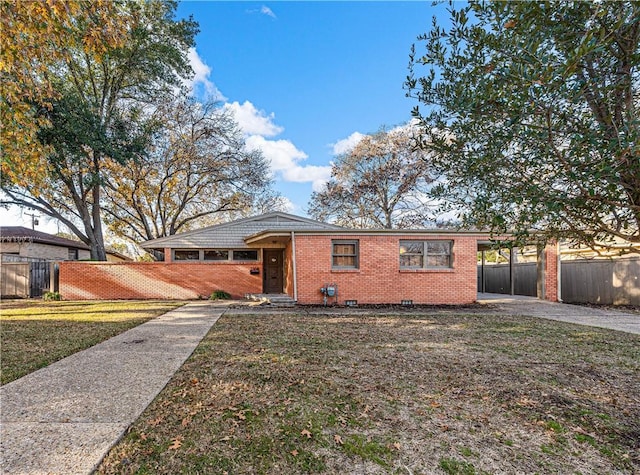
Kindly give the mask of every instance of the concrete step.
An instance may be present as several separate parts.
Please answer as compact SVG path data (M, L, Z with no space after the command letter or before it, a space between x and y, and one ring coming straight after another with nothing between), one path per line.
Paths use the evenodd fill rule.
M244 296L249 300L262 302L266 305L281 307L292 307L296 305L296 302L293 298L286 294L248 294Z

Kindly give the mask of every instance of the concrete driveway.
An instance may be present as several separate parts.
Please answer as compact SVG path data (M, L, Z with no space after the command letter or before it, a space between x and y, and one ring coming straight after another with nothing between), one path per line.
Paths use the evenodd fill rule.
M540 300L534 297L505 295L501 294L478 293L478 303L490 305L496 312L530 316L590 326L611 329L640 335L640 314L627 313L615 310L560 303L556 303Z

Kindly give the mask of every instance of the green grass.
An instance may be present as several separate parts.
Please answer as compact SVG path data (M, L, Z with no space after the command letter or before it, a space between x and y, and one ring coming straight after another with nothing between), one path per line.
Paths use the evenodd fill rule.
M504 315L496 316L451 314L358 315L280 314L233 315L231 310L220 319L161 394L106 457L97 473L226 473L242 474L351 473L475 474L496 473L629 473L640 470L637 445L640 423L638 375L640 371L640 337L597 328L585 336L583 326Z
M68 301L28 301L4 301L0 306L0 336L1 340L0 353L1 366L0 371L0 383L5 384L72 354L92 346L153 318L181 305L179 302L119 301L106 302L84 301L80 302Z

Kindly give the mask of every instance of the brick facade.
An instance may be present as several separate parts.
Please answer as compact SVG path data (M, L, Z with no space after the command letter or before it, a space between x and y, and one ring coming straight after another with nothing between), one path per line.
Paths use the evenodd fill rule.
M543 259L544 273L542 277L544 282L544 293L538 297L542 299L554 302L558 301L558 247L556 243L549 243L543 250L544 255Z
M256 263L247 264L229 263L148 263L60 262L60 293L66 300L117 299L189 299L208 298L214 290L223 290L229 293L235 298L243 298L245 293L260 293L262 289L262 275L251 275L249 269L256 267Z
M412 300L414 304L465 304L474 302L477 298L477 240L475 236L426 235L368 234L358 235L296 235L296 262L298 277L298 302L305 304L323 303L323 296L319 289L326 283L336 283L338 290L338 303L344 304L345 300L355 300L360 304L399 303L403 300ZM401 270L399 262L399 243L401 239L436 239L453 240L453 268L438 270ZM354 270L332 270L332 239L359 240L359 268Z
M302 304L323 304L323 295L319 290L326 284L337 284L337 299L331 298L329 302L343 304L348 300L354 300L361 304L398 304L403 300L410 300L415 304L468 304L477 300L477 236L469 234L401 233L340 233L297 233L284 247L284 292L295 298ZM235 298L241 298L247 293L263 293L263 273L262 262L243 263L225 262L181 262L129 263L61 262L60 267L60 291L64 299L187 299L208 298L213 291L219 289L228 292ZM431 269L400 269L399 242L403 240L444 240L453 242L451 268ZM332 270L332 243L334 239L357 240L359 245L359 265L357 269ZM555 245L545 248L544 299L557 301L557 257ZM260 274L251 274L250 269L260 267Z

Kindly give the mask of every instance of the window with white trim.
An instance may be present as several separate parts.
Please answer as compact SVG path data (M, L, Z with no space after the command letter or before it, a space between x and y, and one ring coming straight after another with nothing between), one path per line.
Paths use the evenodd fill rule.
M443 268L452 268L452 253L453 241L449 240L400 240L400 247L399 251L400 259L400 269L420 269Z

